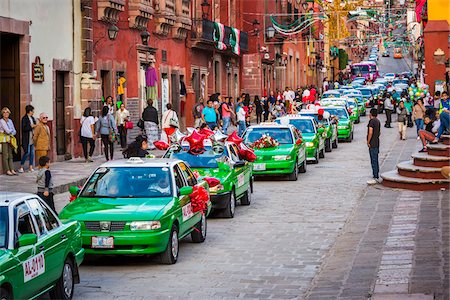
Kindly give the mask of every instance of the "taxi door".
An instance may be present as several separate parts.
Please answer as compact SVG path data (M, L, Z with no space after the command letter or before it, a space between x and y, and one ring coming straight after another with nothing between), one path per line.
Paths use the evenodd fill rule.
M235 178L234 180L235 184L235 188L236 198L240 198L248 189L248 185L250 184L251 170L249 163L245 161L245 165L241 167L237 167L233 170ZM241 160L239 156L239 150L235 144L229 144L228 149L230 157L234 163Z
M295 127L292 131L295 145L297 153L298 162L300 165L300 162L306 161L306 150L305 152L306 147L305 146L304 147L305 143L303 140L301 144L296 144L297 140L302 139L302 137L300 131L296 128Z

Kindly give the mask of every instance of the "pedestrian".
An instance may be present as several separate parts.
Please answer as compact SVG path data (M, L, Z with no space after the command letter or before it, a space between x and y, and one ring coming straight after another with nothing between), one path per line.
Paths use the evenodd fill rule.
M392 98L390 94L386 93L385 96L385 100L384 98L383 104L386 116L386 121L384 127L388 128L392 128L391 124L392 120L392 114L394 111L394 103L393 105L394 100Z
M254 100L256 115L256 121L258 125L262 120L263 108L261 101L257 95L255 95Z
M366 182L370 185L377 184L375 183L380 183L379 174L379 163L378 159L380 142L379 138L380 134L380 122L377 117L378 113L377 108L372 108L370 111L370 120L367 126L368 127L367 138L367 143L369 150L370 159L372 168L372 172L373 178Z
M405 107L407 110L407 126L409 127L413 127L412 112L413 107L413 103L411 99L410 98L406 98L406 101L404 103ZM404 96L407 97L407 95Z
M92 115L92 111L90 107L86 107L81 118L80 141L82 145L83 153L86 162L93 162L92 158L95 148L95 126L96 120ZM89 153L87 148L89 143Z
M149 146L149 150L153 150L157 148L153 145L155 141L159 140L159 135L158 128L159 122L158 117L158 113L157 109L153 107L153 100L148 98L147 102L147 106L144 110L142 114L142 118L144 121L144 127L145 133L147 137Z
M175 132L178 127L179 129L179 120L176 112L172 109L172 104L167 102L166 106L167 110L163 113L162 118L162 129L166 138L162 139L164 140L170 144L170 136Z
M270 106L270 102L268 98L266 98L263 100L264 116L264 121L268 121L269 115Z
M216 128L217 124L217 111L213 106L213 102L212 100L208 100L207 102L207 106L203 108L202 113L202 118L203 122L205 122L209 128L209 129L213 130Z
M124 150L122 152L125 158L138 157L144 158L149 154L147 150L145 149L148 149L148 142L146 136L142 135L138 135L135 139L135 141L128 145L128 147Z
M54 185L52 175L50 169L50 160L48 156L41 156L39 159L39 167L36 180L37 186L37 195L56 213L53 196L54 197L53 189Z
M238 135L241 136L242 136L246 128L246 113L244 109L243 102L239 102L238 105L237 109L237 113L238 129Z
M107 105L102 108L101 116L96 123L96 132L100 134L101 139L104 149L105 157L107 161L114 159L114 143L117 131L113 117L109 112Z
M19 175L14 171L13 162L13 151L17 151L17 141L15 137L16 133L17 133L12 120L9 118L11 111L7 107L3 107L1 111L0 128L0 145L2 152L3 168L6 174L10 176Z
M33 137L34 128L36 127L36 120L33 115L34 115L34 107L31 105L27 105L25 108L26 114L22 118L21 122L22 138L22 148L24 152L21 161L20 167L18 170L19 173L23 173L24 169L23 167L28 157L29 161L29 172L33 172L35 148L34 146Z
M439 111L440 124L438 132L435 139L432 143L437 143L441 137L444 132L449 131L450 127L450 116L449 118L450 110L450 101L449 101L447 92L443 91L442 94L438 113Z
M329 83L327 78L325 77L323 80L323 89L324 93L326 91L328 91L329 87Z
M198 102L194 105L192 112L194 120L194 128L199 128L202 122L202 111L204 107L204 102L203 98L200 98Z
M47 156L49 152L50 148L50 136L51 138L50 130L47 124L48 122L48 115L42 112L39 116L39 121L37 125L34 130L33 140L35 147L35 151L36 161L40 162L39 161L40 157Z
M434 97L434 110L437 111L439 110L441 101L441 93L440 91L436 91Z
M104 106L107 106L109 110L108 113L109 114L113 116L114 116L114 108L113 97L111 96L107 96L106 100L105 101Z
M125 149L127 146L127 133L126 122L128 122L130 117L130 114L123 103L121 103L119 109L116 113L115 122L116 120L116 125L118 129L119 137L120 144L122 149Z
M416 104L415 104L413 108L412 115L413 120L416 125L417 139L420 139L419 135L419 131L423 129L424 123L425 108L422 99L418 99Z
M407 113L408 114L403 101L400 101L399 105L397 108L397 112L398 118L397 116L399 135L400 133L400 140L406 140L407 117Z
M220 107L221 115L223 124L222 125L222 132L227 135L228 129L231 123L231 119L232 111L230 105L230 97L226 97L225 100Z
M433 122L432 122L430 117L429 116L425 116L424 121L425 126L425 130L423 130L423 129L419 131L419 136L421 140L423 148L418 152L427 152L427 141L429 142L433 142L436 136L436 134L440 125L439 115L437 112L437 116L438 118Z

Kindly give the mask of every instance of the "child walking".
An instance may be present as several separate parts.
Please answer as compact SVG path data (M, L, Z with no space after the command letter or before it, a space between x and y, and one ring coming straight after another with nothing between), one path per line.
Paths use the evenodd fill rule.
M52 176L50 170L50 160L48 156L42 156L39 160L39 168L36 181L38 190L37 195L44 200L49 207L56 213L54 202L54 198L53 187L54 186Z

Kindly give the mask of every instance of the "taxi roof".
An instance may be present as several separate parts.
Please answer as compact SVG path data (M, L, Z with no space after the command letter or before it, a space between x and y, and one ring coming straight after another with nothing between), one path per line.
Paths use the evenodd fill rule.
M276 118L278 119L282 119L280 118L286 117L290 119L302 119L315 120L314 117L310 116L308 116L297 114L289 114L287 115L286 115L282 117Z
M33 194L28 193L16 192L0 191L0 206L7 206L17 201L25 198L26 199L30 198L30 196L36 196Z
M272 122L262 122L262 123L255 125L250 126L249 128L259 128L276 127L285 128L289 128L290 125L283 125L278 123Z
M181 161L177 159L165 158L147 158L131 157L133 158L109 161L99 166L100 167L156 167L165 167L170 166Z

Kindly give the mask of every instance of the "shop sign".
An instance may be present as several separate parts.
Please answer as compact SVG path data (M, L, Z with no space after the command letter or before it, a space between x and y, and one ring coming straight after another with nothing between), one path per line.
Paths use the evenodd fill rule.
M41 63L40 58L39 56L36 56L35 60L32 64L32 82L43 82L44 80L44 64Z

